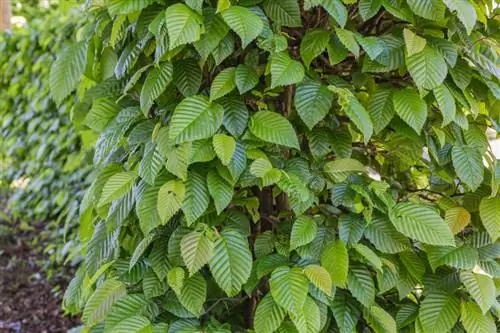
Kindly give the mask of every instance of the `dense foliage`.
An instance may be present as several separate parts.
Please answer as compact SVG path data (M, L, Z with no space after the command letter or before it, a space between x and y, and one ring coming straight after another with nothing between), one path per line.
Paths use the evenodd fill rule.
M48 82L51 65L64 47L74 42L76 28L81 25L81 15L74 12L51 11L33 7L25 7L34 16L26 27L19 27L0 35L0 193L2 202L7 198L7 208L13 216L27 222L34 220L56 221L56 223L47 223L45 236L59 240L53 244L63 246L63 234L75 226L79 203L87 186L86 177L90 168L85 168L85 154L81 141L80 134L73 129L70 117L72 98L58 105L51 99Z
M312 332L496 332L500 308L497 298L500 290L500 196L500 167L489 146L485 130L497 132L500 124L499 13L491 1L443 0L261 0L219 1L90 0L86 3L89 19L77 42L60 55L51 71L51 91L58 103L68 103L67 95L76 90L81 99L73 108L77 128L94 130L99 136L95 146L94 165L99 171L80 208L80 233L84 262L66 293L64 306L69 311L83 311L83 332Z

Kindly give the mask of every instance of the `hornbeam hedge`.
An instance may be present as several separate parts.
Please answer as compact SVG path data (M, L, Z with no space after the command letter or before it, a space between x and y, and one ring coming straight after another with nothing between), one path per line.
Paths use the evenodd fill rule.
M61 54L50 72L52 96L61 104L74 89L81 98L72 110L77 126L93 130L98 136L93 163L98 173L80 208L80 233L84 262L67 290L64 305L69 312L83 311L84 332L207 332L306 333L329 332L497 332L500 307L497 297L500 291L500 196L500 164L490 149L486 131L497 133L500 123L499 12L493 1L443 0L261 0L219 1L87 0L88 23L78 32L79 41Z

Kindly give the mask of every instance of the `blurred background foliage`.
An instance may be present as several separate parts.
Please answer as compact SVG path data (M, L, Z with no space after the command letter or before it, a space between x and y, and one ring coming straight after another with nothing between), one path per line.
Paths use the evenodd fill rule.
M2 227L4 234L9 227L18 228L24 231L33 230L38 224L37 237L31 241L50 257L48 264L67 258L69 249L78 249L73 244L73 236L77 223L74 219L86 185L91 166L88 162L89 149L92 145L92 136L71 129L71 113L72 97L58 107L49 96L48 79L50 68L58 53L74 40L77 31L82 25L81 5L73 1L13 0L12 5L12 30L0 34L0 206L16 224Z

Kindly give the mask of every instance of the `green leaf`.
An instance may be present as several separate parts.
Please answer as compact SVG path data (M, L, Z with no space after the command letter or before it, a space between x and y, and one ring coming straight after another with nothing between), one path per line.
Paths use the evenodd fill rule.
M369 114L353 93L349 90L345 88L340 88L333 86L329 86L330 89L336 93L339 97L338 102L342 109L359 130L361 131L364 137L364 142L367 143L370 139L373 133L373 124Z
M406 63L408 70L416 84L420 88L429 89L433 89L442 84L447 75L447 65L442 54L432 47L427 45L421 52L407 56Z
M208 98L201 96L194 96L186 98L178 104L174 111L171 122L171 126L169 132L169 139L179 144L184 142L205 139L213 136L222 124L224 111L221 105L209 102Z
M219 216L230 203L233 197L233 186L224 179L215 171L211 169L207 176L207 180L208 190L213 200L218 214Z
M234 138L230 136L222 134L218 134L213 136L213 144L215 152L219 158L223 165L228 165L232 158L235 152L236 148L236 142Z
M55 101L59 104L73 91L74 91L84 72L87 60L87 52L88 44L84 42L79 42L68 47L59 55L50 70L49 85L51 94Z
M378 214L374 216L372 223L368 224L364 232L365 237L380 251L386 253L397 253L411 249L411 246L407 238L396 230L387 217Z
M442 247L426 246L425 249L426 250L431 268L435 271L437 267L443 265L447 265L459 269L467 269L471 270L475 267L479 260L478 255L477 249L472 248L467 246L456 247Z
M114 328L112 332L115 333L152 333L153 329L152 325L148 318L140 315L134 315L134 316L126 318L117 325Z
M390 219L395 228L400 232L408 237L430 245L453 246L455 245L454 237L447 223L430 207L409 202L402 202L395 206L390 213Z
M205 33L203 33L199 41L194 44L194 46L202 58L203 59L207 59L217 48L228 34L229 28L226 24L221 16L216 14L213 8L208 7L204 9L203 14L205 29Z
M165 157L160 150L155 144L146 145L146 146L144 155L139 165L139 173L140 177L150 185L154 185L154 183L162 168L165 161Z
M336 286L341 288L345 288L347 281L348 272L349 268L349 258L347 248L344 242L340 240L336 240L325 247L322 253L321 258L321 266L325 268L329 273L331 277L332 283Z
M378 133L384 129L391 121L395 114L394 106L392 100L392 95L393 91L390 89L378 89L371 97L369 101L367 110L372 120L374 128L375 133Z
M177 295L180 295L182 291L186 277L185 270L180 267L176 267L168 271L167 278L168 285L172 288Z
M198 273L185 280L183 285L182 290L179 296L179 300L184 307L192 313L199 317L202 313L203 309L203 305L206 299L207 291L207 285L205 280L202 275Z
M424 100L422 100L418 92L411 88L405 88L394 93L392 99L395 110L399 117L412 128L418 133L420 133L426 121L428 112L427 105Z
M247 47L256 37L260 35L264 27L263 21L254 13L248 9L244 7L238 6L232 6L222 12L221 14L223 18L226 23L232 30L236 32L241 39L243 48Z
M462 301L461 306L461 321L467 333L493 333L497 332L495 321L490 313L483 314L481 310L477 304L473 302Z
M185 198L182 204L182 210L184 213L188 225L190 225L203 215L208 208L210 200L207 184L205 176L199 172L192 170L188 175L186 183L186 193Z
M483 314L486 314L490 308L496 304L496 293L495 284L492 278L488 276L465 271L460 272L460 279L470 294L479 306Z
M331 296L332 289L333 283L329 272L324 268L318 265L309 265L304 268L304 274L314 286L323 291L326 295Z
M147 299L152 299L164 295L168 287L165 281L159 279L154 270L150 267L145 273L143 277L142 284L142 288L145 295Z
M161 222L164 223L168 222L179 210L181 207L186 194L186 189L184 183L178 180L171 180L164 184L159 190L157 198L157 209Z
M303 60L305 66L308 68L313 60L318 56L324 52L330 40L330 34L327 30L323 29L314 29L306 33L303 38L300 45L300 53Z
M139 11L143 9L149 5L154 1L152 0L108 0L108 8L109 14L113 16L119 14L127 14Z
M231 4L230 0L218 0L217 3L217 13L219 13L223 11L231 6Z
M128 318L132 317L135 315L139 315L143 314L146 308L149 303L143 295L139 294L133 294L122 297L115 302L110 309L106 317L105 324L105 328L104 332L113 332L113 328Z
M451 330L459 318L460 312L460 300L454 295L440 289L435 289L428 294L421 304L419 315L420 322L425 332L447 332Z
M224 126L228 131L231 134L235 137L239 137L243 134L247 127L249 115L248 109L245 103L241 98L234 97L227 97L219 100L218 103L223 106L224 110L224 117L223 122Z
M307 216L300 216L294 221L292 229L290 239L290 250L293 250L297 248L308 244L313 241L316 236L318 229L316 222L311 218Z
M230 297L236 296L240 292L242 287L248 280L250 276L252 268L252 255L250 251L248 242L245 236L236 231L230 230L224 230L216 241L213 256L210 262L210 269L216 282L226 293Z
M140 98L141 109L145 112L149 111L154 102L165 90L168 85L171 81L173 77L173 65L168 62L159 65L159 67L155 67L148 75L142 88Z
M359 310L356 305L356 301L345 291L338 289L331 305L331 309L336 322L339 328L341 333L351 333L355 331L355 328L361 314Z
M343 3L339 0L319 0L319 1L322 6L329 14L339 25L339 26L344 27L346 24L348 16L348 12L347 9Z
M283 266L274 270L269 281L272 296L276 303L280 305L284 309L289 312L296 312L301 310L306 302L308 290L308 282L307 278L303 273L301 268L291 268Z
M443 122L441 127L445 127L447 125L451 122L455 120L456 111L456 107L455 100L449 89L445 85L441 85L432 90L442 114L443 118Z
M248 127L252 134L264 141L292 148L299 149L299 144L297 136L293 127L288 120L276 112L258 111L251 118Z
M295 326L300 333L306 333L319 332L321 328L321 315L319 307L316 303L311 297L307 297L303 309L290 313L290 317Z
M439 0L407 0L407 2L412 11L417 15L427 19L432 20L438 21L444 18L444 15L446 8L443 3Z
M459 19L464 25L468 33L470 34L475 25L477 17L476 11L473 5L469 1L465 0L443 0L444 3L448 8L451 12L456 12L456 14Z
M176 146L166 148L166 154L167 160L165 164L165 167L169 172L183 180L186 180L188 171L189 157L192 147L192 142L185 142L185 143L174 145Z
M347 179L347 177L353 174L358 173L366 173L366 167L362 163L355 159L345 158L341 158L330 162L326 163L324 167L324 171L336 182L340 183Z
M299 85L298 84L295 95L295 106L299 115L304 123L311 129L329 113L332 106L333 98L332 92L324 85L317 81L306 80Z
M426 265L424 261L415 252L411 251L406 251L399 254L399 257L405 268L410 277L417 281L421 281L426 271Z
M362 304L366 307L370 307L374 304L375 296L375 292L376 292L374 283L370 273L365 267L361 266L351 266L349 270L347 282L347 286L349 290L356 299Z
M405 327L413 323L414 323L418 316L419 305L418 305L414 303L406 303L400 308L396 315L396 319L397 327L400 329Z
M366 224L362 216L352 213L340 216L339 223L339 238L345 243L349 245L354 245L360 241L363 235L366 225Z
M92 327L105 318L113 304L119 299L126 295L126 287L122 282L115 279L108 279L99 285L87 302L83 311L82 320L86 327Z
M134 183L137 178L137 174L134 172L119 172L110 177L105 184L102 191L98 206L103 206L110 203L115 200L120 198L124 196L131 190Z
M335 32L337 36L340 41L348 50L354 54L356 58L359 57L360 53L360 48L358 43L356 39L356 35L352 32L348 30L340 28L335 28Z
M484 178L484 170L481 153L475 146L454 146L452 150L452 162L458 177L473 191L479 188Z
M280 52L271 56L270 62L271 82L271 88L275 88L281 86L286 86L295 84L299 83L304 79L305 73L303 65L299 62L291 58L287 52Z
M254 322L254 328L256 333L271 333L276 331L281 325L286 315L286 311L284 309L274 302L271 293L267 293L258 304L256 308Z
M236 85L240 94L242 95L250 90L256 86L259 82L259 76L255 70L244 64L241 64L236 67L235 77Z
M263 6L264 10L266 14L271 20L280 25L291 27L298 27L302 25L301 19L301 15L298 0L265 0Z
M406 46L408 56L411 56L422 51L425 48L426 44L426 40L423 38L417 35L413 32L411 30L405 29L404 28L403 33L403 34ZM415 1L419 1L421 0L417 0Z
M191 58L186 58L188 59L183 59L174 63L174 83L183 96L188 97L192 96L197 94L200 88L202 81L202 73L200 67L195 59Z
M369 307L369 310L365 311L364 317L369 325L375 333L396 333L398 332L394 318L382 308L376 305Z
M195 42L199 40L203 29L203 22L200 16L186 5L178 3L170 6L167 8L165 18L168 31L170 50L182 45Z
M381 1L379 0L360 0L359 3L359 11L363 21L366 21L373 17L380 9L381 5Z
M483 198L480 203L479 210L482 223L486 230L494 241L500 237L500 196L495 198Z
M215 78L212 82L210 93L210 101L213 101L217 99L226 95L236 88L236 83L235 79L236 67L230 67L221 71Z
M190 275L191 276L198 272L201 268L211 260L214 247L214 243L203 232L193 231L182 238L181 244L181 253L183 260L187 267Z
M368 247L360 243L359 243L355 245L354 244L354 249L363 257L365 258L367 262L371 264L374 268L378 270L382 270L382 262L377 254L372 250Z
M250 171L254 176L261 178L265 177L267 173L269 173L273 168L272 164L267 159L259 158L258 158L251 164Z

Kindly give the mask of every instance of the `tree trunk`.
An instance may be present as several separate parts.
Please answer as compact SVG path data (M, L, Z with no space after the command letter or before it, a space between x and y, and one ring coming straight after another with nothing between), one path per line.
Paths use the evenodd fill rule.
M0 0L0 31L3 31L11 28L11 17L10 0Z

